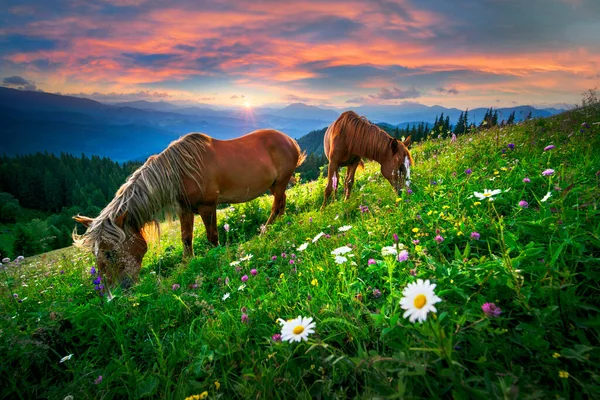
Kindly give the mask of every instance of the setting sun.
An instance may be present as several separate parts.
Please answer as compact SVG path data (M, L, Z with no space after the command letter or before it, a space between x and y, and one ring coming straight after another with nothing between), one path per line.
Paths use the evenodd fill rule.
M251 108L251 103L249 101L245 101L247 102L244 102L244 107L248 109Z

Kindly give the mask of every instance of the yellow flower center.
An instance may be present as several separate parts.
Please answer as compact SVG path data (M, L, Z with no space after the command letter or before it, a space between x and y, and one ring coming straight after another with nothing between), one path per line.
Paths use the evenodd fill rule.
M422 294L420 294L416 296L414 300L414 306L419 309L423 308L426 303L426 296Z
M482 195L485 197L490 197L493 195L491 193L487 192Z
M293 329L293 333L296 335L297 335L301 334L304 330L304 327L302 326L297 326Z

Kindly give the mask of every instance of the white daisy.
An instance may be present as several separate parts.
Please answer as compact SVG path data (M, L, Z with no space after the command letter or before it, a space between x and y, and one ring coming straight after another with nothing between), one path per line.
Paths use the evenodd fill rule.
M70 354L66 356L61 359L59 363L62 363L71 359L73 355L74 354Z
M551 192L548 192L541 200L541 202L546 202L551 196Z
M302 340L306 341L309 335L315 332L314 329L317 323L313 322L313 318L308 318L299 316L295 319L293 319L282 324L282 328L281 333L283 341L294 342L299 342Z
M307 242L304 243L297 248L297 251L303 251L307 248L309 243Z
M222 297L222 301L226 301L230 296L230 293L225 293Z
M315 236L312 240L312 243L314 243L318 241L321 237L325 235L325 233L323 232L321 232Z
M478 192L474 192L474 194L478 199L482 200L489 199L489 201L493 201L493 196L494 196L501 193L503 191L500 189L492 190L486 189L485 188L483 193Z
M238 287L238 291L242 291L247 287L245 286L247 285L243 284Z
M240 261L246 261L250 260L253 256L252 254L247 254L247 255L241 258L240 257Z
M335 258L335 262L338 264L342 264L346 262L348 260L347 258L343 256L337 255Z
M418 279L416 283L409 283L403 291L403 297L400 302L401 308L406 310L402 317L409 318L409 321L413 323L416 321L423 322L425 321L429 312L437 312L434 304L441 301L441 299L435 295L434 290L437 284L430 284L429 280L423 281L422 279Z
M353 250L349 247L347 246L343 246L336 249L331 252L332 255L340 255L345 254Z
M343 226L337 229L339 230L337 231L344 232L349 230L353 227L349 225L344 225L346 226Z
M240 261L234 261L230 263L230 266L235 266L240 264Z
M396 246L385 246L387 247L383 247L381 253L382 251L382 256L395 255L397 254L397 250Z

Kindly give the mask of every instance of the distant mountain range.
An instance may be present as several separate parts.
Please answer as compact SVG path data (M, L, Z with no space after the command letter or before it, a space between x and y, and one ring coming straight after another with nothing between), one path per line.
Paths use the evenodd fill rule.
M260 128L272 128L280 130L292 137L299 138L310 132L327 127L344 109L325 109L300 103L291 104L283 108L219 109L203 104L196 106L182 106L166 102L137 101L112 104L104 104L90 99L39 92L23 91L0 87L0 154L13 155L44 151L57 154L61 152L67 153L105 156L117 161L139 160L163 150L173 140L189 132L202 132L219 139L235 138ZM404 125L406 121L431 122L442 112L450 117L451 123L455 123L462 110L437 106L427 106L417 103L403 103L399 105L365 105L353 108L359 115L364 115L374 122L385 122L393 126ZM533 117L545 117L564 111L555 109L537 109L527 106L498 109L501 119L506 119L512 111L516 111L516 120L522 120L531 110ZM480 121L486 112L485 108L469 110L469 121Z

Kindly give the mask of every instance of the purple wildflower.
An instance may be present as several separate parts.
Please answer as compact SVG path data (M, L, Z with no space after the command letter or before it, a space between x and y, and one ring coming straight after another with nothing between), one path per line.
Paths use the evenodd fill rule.
M524 208L528 208L529 205L527 201L521 200L522 201L519 201L518 205L520 206L518 207Z
M93 265L90 270L90 273L91 275L95 275L96 273L96 269Z
M371 265L376 264L376 260L372 258L368 260L368 265Z
M18 294L16 293L14 293L13 296L15 299L18 298Z
M466 169L465 172L466 175L470 175L472 172L473 171L469 168L470 169Z
M295 262L292 258L291 260L290 258L289 263L291 265L295 264Z
M530 178L526 177L523 179L524 184L525 183L529 183L531 182Z
M412 240L413 244L417 245L421 242L420 241L419 239L414 239L416 240Z
M272 261L274 261L278 258L276 257L278 256L274 255L271 257Z
M471 233L470 237L473 239L478 240L480 239L480 235L479 233L474 231L474 232Z
M407 250L403 250L398 254L397 259L399 262L403 262L409 259L409 254Z
M484 313L487 317L498 317L502 312L502 310L497 306L493 303L484 303L481 308Z
M374 289L372 293L373 295L373 297L378 298L380 297L382 293L381 292L379 289Z
M544 151L548 151L555 148L555 146L553 145L549 145L545 147L544 150Z
M398 243L399 242L399 238L397 234L395 232L393 235L393 239L395 243Z
M244 282L246 282L248 280L248 276L246 275L245 275L241 277L241 281Z
M224 230L227 232L231 231L230 230L230 228L229 224L225 223L223 226Z
M325 236L327 239L332 237L331 236L330 234L326 234Z
M409 195L413 193L412 189L408 188L407 190L407 194L409 194Z
M313 218L311 217L309 217L309 223L312 223L313 222Z
M256 269L253 269L249 272L254 276L256 276L258 272L257 271Z
M506 146L511 149L511 150L515 148L515 144L514 143L510 143Z
M506 149L502 149L501 151L503 155L504 154L506 153Z
M438 235L433 239L438 243L440 244L445 240L442 236Z
M227 276L225 279L225 285L228 285L229 283L229 279Z
M178 283L172 285L172 290L179 290L180 288L180 284L176 284Z
M94 380L94 384L98 385L99 384L102 382L103 378L103 377L104 376L100 375Z
M553 175L555 171L552 169L547 169L542 172L543 177L544 176L548 176Z
M275 342L281 342L282 338L281 334L275 334L272 336L272 340Z
M282 253L281 256L282 258L286 258L287 257L286 253Z
M97 276L93 281L93 284L98 285L101 283L101 276Z
M243 313L241 317L241 322L247 324L248 322L248 315L244 313Z
M65 271L64 270L60 270L60 273L61 275L65 273Z

